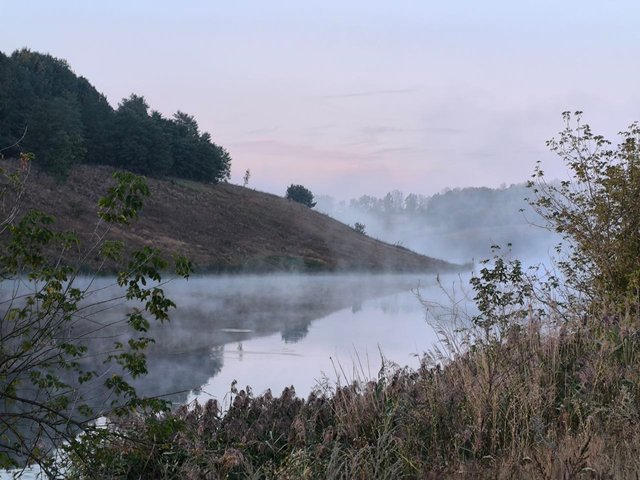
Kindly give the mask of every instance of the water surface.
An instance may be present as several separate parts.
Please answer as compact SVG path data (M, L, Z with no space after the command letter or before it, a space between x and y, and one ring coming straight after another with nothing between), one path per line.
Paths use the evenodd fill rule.
M234 381L239 389L248 386L257 394L269 389L276 395L286 386L294 386L298 395L305 396L317 386L376 378L384 362L403 366L418 367L422 353L432 348L438 339L432 324L426 321L427 312L417 293L424 298L444 303L448 302L434 276L400 275L278 275L274 276L204 277L166 287L167 293L175 298L179 306L169 327L156 336L164 351L162 355L151 352L152 370L161 369L166 378L182 379L182 384L165 385L165 391L175 391L185 386L191 390L187 396L178 395L178 401L217 399L223 401ZM157 386L153 373L148 379ZM191 385L184 385L187 378ZM460 281L452 277L449 281Z

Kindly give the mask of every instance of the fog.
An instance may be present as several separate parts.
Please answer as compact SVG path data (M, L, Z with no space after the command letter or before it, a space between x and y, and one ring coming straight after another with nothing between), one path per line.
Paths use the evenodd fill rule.
M258 394L269 387L277 393L286 385L295 385L300 395L305 396L325 377L336 383L336 367L351 372L358 361L358 378L376 375L381 366L381 354L396 364L418 366L417 356L430 348L436 337L432 328L425 322L426 312L417 295L418 290L432 298L442 295L433 275L320 275L280 274L276 275L197 276L188 280L172 279L161 286L177 305L168 323L153 323L148 334L156 340L147 350L149 374L132 381L142 396L163 396L177 404L195 398L193 391L222 399L228 392L233 379L252 386ZM103 363L107 354L112 352L114 342L126 342L133 334L126 325L126 314L139 304L124 300L113 278L78 278L76 285L87 289L86 299L70 332L89 347L90 356L83 360L83 366L98 371L99 378L83 387L84 394L98 411L106 405L109 394L101 387L105 377L119 371L117 365ZM2 291L6 297L15 293L15 286L4 282Z
M149 374L133 381L141 395L164 396L177 404L195 399L224 398L236 379L241 387L250 385L257 394L269 388L276 394L285 386L294 385L301 396L305 396L314 388L376 375L382 366L382 358L400 366L418 367L420 356L438 343L437 329L451 328L451 318L437 313L446 313L456 300L462 300L456 307L474 311L467 281L472 267L458 275L330 274L214 275L170 280L161 286L177 306L166 324L153 323L148 335L156 340L147 350ZM349 224L364 223L367 234L431 256L462 264L491 256L491 245L513 243L513 255L527 263L548 262L556 237L532 224L532 212L523 199L527 189L518 185L506 188L451 190L429 198L393 192L382 199L368 197L338 204L320 196L317 208ZM118 371L118 366L102 364L116 341L126 342L132 334L126 324L126 313L141 305L125 301L113 278L78 278L77 283L88 291L73 332L89 346L92 356L83 360L85 367L95 369L101 376L84 390L97 409L105 405L108 394L101 385L104 377ZM435 329L417 292L440 322ZM15 286L3 283L2 293L6 298L15 293ZM453 289L457 299L448 297Z
M317 199L317 210L352 226L357 222L364 225L367 234L390 243L401 245L422 254L461 264L493 257L492 246L499 245L503 251L510 250L512 255L529 264L538 263L548 263L554 247L559 240L558 236L541 227L541 220L526 199L533 194L524 184L517 184L496 189L484 188L447 189L438 194L431 196L408 194L395 190L380 198L364 196L348 201L336 202L332 197L320 195Z
M427 322L427 312L418 295L444 305L450 302L442 288L468 281L466 277L451 275L441 277L438 284L435 275L318 275L281 274L277 275L202 276L185 281L176 279L165 286L166 292L178 305L169 325L156 325L150 332L157 343L149 349L150 374L136 383L147 395L180 392L170 398L178 403L193 399L224 398L235 379L239 388L250 386L257 394L269 389L278 394L286 386L293 385L301 396L305 396L324 381L331 385L341 382L375 377L382 366L381 356L391 363L418 367L421 354L430 349L438 339L433 326Z

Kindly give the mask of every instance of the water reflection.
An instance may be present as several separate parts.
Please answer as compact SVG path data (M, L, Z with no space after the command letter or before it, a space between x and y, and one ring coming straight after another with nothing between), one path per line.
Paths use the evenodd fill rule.
M277 394L285 385L294 385L300 395L306 395L323 376L335 380L337 373L350 371L357 364L357 375L375 376L380 366L380 351L389 359L400 364L418 364L412 355L429 349L434 340L433 332L424 321L425 310L411 290L417 288L436 294L435 278L412 275L240 275L236 276L205 276L170 282L163 286L168 296L178 305L167 324L152 324L149 334L156 342L147 349L148 374L132 382L142 396L166 396L175 403L182 403L194 398L193 390L201 389L203 395L224 397L234 379L242 385L252 385L257 393L270 387ZM92 281L89 304L82 309L83 319L73 326L78 336L85 336L90 352L110 352L115 341L126 342L131 334L126 325L126 314L133 305L120 298L113 279L103 278ZM107 404L108 394L99 380L83 386L90 404L98 411ZM101 378L112 373L114 367L103 363L103 356L94 355L84 360L85 368L97 370Z
M222 400L227 396L232 382L237 381L239 389L249 385L256 394L269 389L278 394L284 387L293 385L300 396L305 396L314 388L324 383L332 384L376 377L382 365L382 357L401 366L407 365L415 367L419 364L419 355L430 349L437 340L435 331L425 320L425 310L412 290L420 286L422 294L433 299L441 298L441 292L434 279L411 276L392 277L328 278L300 278L296 281L309 282L324 289L324 296L299 297L296 303L306 307L286 313L287 319L283 320L285 314L280 307L270 310L273 316L269 324L280 331L270 334L263 329L259 335L257 331L247 332L241 341L228 342L220 349L212 350L212 355L218 357L223 368L212 373L202 386L187 399L207 400L212 397ZM286 295L281 301L290 307L292 299ZM263 309L260 314L263 322L269 317ZM312 293L314 288L300 288L302 292ZM250 319L244 319L244 324L252 323ZM331 288L323 283L330 282Z
M430 348L435 338L433 330L425 323L425 310L412 291L418 287L432 296L440 294L434 278L411 275L278 275L266 276L199 277L185 282L174 282L166 286L167 293L178 305L170 324L153 328L151 334L157 342L149 351L149 374L136 385L144 395L158 395L170 392L181 392L170 397L175 402L180 403L196 398L190 391L199 388L201 396L224 398L235 379L242 386L251 385L257 394L270 387L276 394L285 386L294 385L299 394L306 395L324 376L334 381L338 370L352 370L353 364L358 363L358 375L375 376L380 368L380 351L390 360L402 365L418 365L415 355Z
M270 389L277 394L286 386L293 385L302 397L319 385L376 377L382 364L381 356L400 365L418 366L418 354L431 348L436 340L435 332L425 321L425 309L412 290L420 287L423 296L447 302L433 277L410 275L277 275L273 276L206 276L170 282L163 286L168 296L178 305L168 324L152 324L149 335L157 341L147 350L148 374L132 382L141 396L164 396L178 405L194 399L207 400L214 396L223 402L232 384L236 380L240 389L249 384L256 394ZM135 305L124 300L111 278L80 281L93 292L80 310L81 316L73 326L76 338L85 338L90 352L97 353L83 359L83 368L98 371L99 378L82 386L84 397L97 413L109 406L110 394L104 388L103 379L118 367L103 362L116 341L126 342L131 334L126 324L126 315ZM74 380L69 372L60 372L60 377L72 384ZM10 294L12 288L3 288L2 295ZM39 392L24 391L27 398Z

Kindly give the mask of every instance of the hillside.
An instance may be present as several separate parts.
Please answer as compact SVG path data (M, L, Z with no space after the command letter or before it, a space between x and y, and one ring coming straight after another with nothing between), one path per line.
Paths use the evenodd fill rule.
M182 180L161 180L149 178L148 183L151 193L137 222L129 229L114 227L110 234L112 238L126 240L133 248L148 245L159 248L169 254L185 254L194 262L199 271L238 271L307 270L442 271L454 269L456 265L417 254L399 246L390 245L358 233L348 226L302 205L280 197L225 183L206 184ZM66 182L61 183L43 172L34 170L30 175L22 209L39 209L55 216L57 228L76 231L84 242L88 242L96 222L96 202L112 183L112 167L79 165L72 170ZM89 259L90 267L98 263L96 259Z

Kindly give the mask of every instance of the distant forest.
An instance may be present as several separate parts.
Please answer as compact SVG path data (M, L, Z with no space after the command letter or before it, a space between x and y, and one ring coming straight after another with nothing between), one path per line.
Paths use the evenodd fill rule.
M117 109L112 108L104 95L98 92L86 78L76 76L65 60L23 49L8 56L0 52L0 148L4 157L16 156L19 151L34 152L37 165L59 178L64 178L73 164L86 163L112 166L155 177L171 176L213 183L229 179L231 159L227 150L213 142L209 133L200 131L195 117L179 111L171 118L165 118L159 112L151 110L144 97L133 94L120 102Z
M316 196L317 210L353 226L356 222L364 226L368 234L386 241L410 248L421 253L461 263L471 260L492 257L491 245L499 245L504 248L510 243L514 254L526 259L546 257L560 238L544 229L535 227L535 223L540 223L539 218L526 200L533 193L524 183L496 188L478 187L447 189L430 197L413 193L407 195L397 190L388 193L381 198L367 195L348 201L338 201L326 195Z
M523 183L494 189L489 187L447 188L440 193L429 196L412 193L405 195L402 191L395 190L380 198L368 195L364 195L356 199L337 202L329 196L317 196L317 209L332 216L338 216L346 212L368 216L374 216L383 221L390 221L401 216L419 219L433 227L449 228L463 225L467 228L472 227L488 227L509 224L519 224L525 221L523 213L529 210L529 203L524 199L533 193Z

